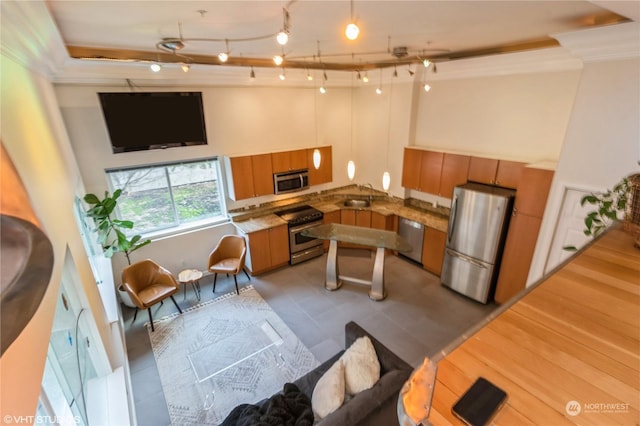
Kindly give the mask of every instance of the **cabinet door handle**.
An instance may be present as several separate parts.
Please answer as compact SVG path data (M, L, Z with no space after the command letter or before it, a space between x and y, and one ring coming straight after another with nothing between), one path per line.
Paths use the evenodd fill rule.
M512 211L512 216L516 216L517 212L517 208L514 207Z

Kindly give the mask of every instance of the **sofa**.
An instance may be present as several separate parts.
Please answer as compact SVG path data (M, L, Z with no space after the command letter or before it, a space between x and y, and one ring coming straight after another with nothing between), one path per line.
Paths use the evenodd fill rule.
M316 418L315 425L385 425L398 425L397 402L401 388L411 375L413 368L356 323L351 321L345 325L345 349L339 352L316 368L291 384L286 384L283 391L255 405L244 404L235 408L222 425L238 425L273 424L269 422L263 423L266 412L274 411L281 414L284 408L296 413L285 413L288 419L293 419L290 424L308 424L309 415L313 419L310 403L317 383L323 376L341 357L350 346L360 337L367 336L371 341L380 365L380 378L372 387L347 398L339 408L320 420ZM304 416L308 420L300 421ZM289 420L283 422L289 424Z

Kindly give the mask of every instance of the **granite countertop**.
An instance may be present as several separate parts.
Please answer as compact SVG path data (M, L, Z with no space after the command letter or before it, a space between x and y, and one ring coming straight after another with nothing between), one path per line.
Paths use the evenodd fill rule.
M287 224L275 212L282 209L298 205L307 204L325 213L329 213L346 209L361 210L367 210L387 216L395 215L412 220L439 231L446 232L448 223L449 209L444 207L433 207L428 203L414 199L404 200L389 196L385 193L374 190L373 192L368 188L361 189L355 185L347 187L299 197L250 209L233 212L229 214L234 225L243 233L250 233ZM342 205L346 199L367 199L371 193L373 197L373 201L369 207L349 207Z

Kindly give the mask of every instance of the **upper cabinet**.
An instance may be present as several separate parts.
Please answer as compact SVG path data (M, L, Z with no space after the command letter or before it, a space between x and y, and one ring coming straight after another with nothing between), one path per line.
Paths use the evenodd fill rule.
M402 186L407 188L438 195L442 197L451 198L454 186L461 184L466 183L470 156L409 148L405 148L404 154L403 165Z
M313 165L313 148L274 153L230 157L225 156L224 161L228 187L228 196L235 201L255 197L274 194L274 181L273 174L292 170L309 169L309 185L315 185L332 182L332 146L317 147L321 154L321 163L319 169L315 169Z
M468 170L468 180L471 181L510 188L517 188L521 173L525 163L487 158L471 157Z
M274 194L271 154L261 154L257 155L232 157L224 157L225 169L227 174L228 190L229 197L235 201L265 195Z
M288 151L282 152L272 153L271 157L273 173L287 172L289 171L309 168L307 157L307 149L301 149L299 150Z
M313 165L313 153L316 148L311 148L307 149L306 152L307 163L309 168L309 186L332 182L332 146L317 147L320 152L321 158L320 168L316 169Z

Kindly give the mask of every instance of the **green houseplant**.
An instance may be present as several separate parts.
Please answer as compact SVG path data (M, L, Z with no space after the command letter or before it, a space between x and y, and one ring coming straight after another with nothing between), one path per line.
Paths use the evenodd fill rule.
M632 185L631 181L635 176L630 177L626 177L616 184L613 188L601 193L591 193L582 197L580 202L582 207L588 204L595 206L596 209L590 212L585 216L584 221L585 226L584 233L586 236L595 237L605 230L611 223L619 219L628 220L627 215L627 209L631 195ZM574 246L565 246L564 249L570 251L575 251L578 249ZM622 219L618 216L622 214Z
M120 220L112 217L117 204L117 200L122 193L122 189L117 189L111 196L107 190L103 199L91 193L87 194L83 198L85 202L91 206L86 212L87 216L93 218L96 225L95 230L98 236L98 242L103 247L105 257L111 258L116 253L121 252L125 254L128 264L131 265L130 254L133 252L151 243L151 239L143 240L139 234L128 238L122 229L132 229L134 225L132 221L124 220Z
M584 220L585 226L584 235L595 237L603 231L614 221L619 219L618 215L620 211L624 215L627 205L630 189L630 184L629 179L625 177L611 189L603 193L585 195L581 200L581 206L588 204L596 206L596 210L588 213Z

